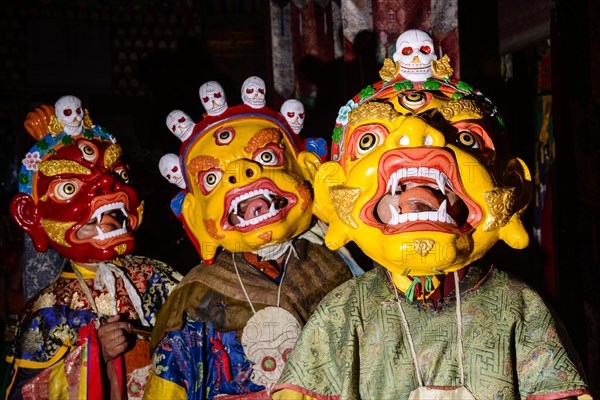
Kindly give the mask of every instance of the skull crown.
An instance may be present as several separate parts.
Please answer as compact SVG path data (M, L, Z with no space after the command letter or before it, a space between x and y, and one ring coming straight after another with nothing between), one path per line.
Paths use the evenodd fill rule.
M227 102L226 94L221 84L215 81L208 81L201 85L199 89L200 100L206 112L205 121L197 123L184 111L177 109L173 110L167 115L165 123L170 132L184 143L193 136L195 131L201 131L201 126L212 117L218 117L231 114L236 112L237 106L230 109ZM263 79L257 76L249 76L243 83L241 87L241 98L243 105L257 110L264 109L266 114L274 112L266 107L266 85ZM160 158L158 167L162 175L166 180L182 189L186 189L186 184L181 168L179 155L169 153ZM291 99L284 102L281 107L279 116L284 118L293 132L298 135L303 128L305 115L304 105L296 99Z
M80 134L83 128L83 123L84 113L82 107L82 103L80 99L71 95L67 95L58 99L55 104L55 115L58 121L62 126L64 130L68 135L73 136Z
M433 39L426 33L420 30L412 29L404 32L396 39L396 51L392 56L393 60L399 67L399 73L405 78L412 81L423 81L432 76L432 62L438 59L434 49Z

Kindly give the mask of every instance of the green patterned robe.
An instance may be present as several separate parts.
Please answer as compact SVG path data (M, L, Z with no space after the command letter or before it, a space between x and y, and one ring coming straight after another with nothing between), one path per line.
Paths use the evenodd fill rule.
M340 286L326 297L309 320L290 357L276 390L288 389L321 399L406 399L418 383L394 291L383 268L377 268ZM530 287L493 267L484 272L478 268L472 267L460 284L463 328L465 385L477 399L556 399L572 396L588 398L589 393L575 358L561 338L560 327L539 295ZM404 296L400 297L413 339L425 386L460 386L460 375L456 347L457 323L455 295L453 291L437 309L425 308L421 302L408 303Z

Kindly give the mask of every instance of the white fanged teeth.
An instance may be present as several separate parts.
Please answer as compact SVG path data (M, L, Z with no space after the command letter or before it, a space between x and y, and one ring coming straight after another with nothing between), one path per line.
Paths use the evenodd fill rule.
M392 195L396 195L399 186L403 183L409 183L416 178L425 178L423 183L432 186L434 181L440 191L445 197L448 188L454 192L454 188L450 180L445 173L435 168L421 167L409 167L399 169L391 175L387 183L386 191ZM396 225L408 222L421 221L435 221L447 223L457 226L456 222L447 212L447 198L440 205L438 211L430 211L412 212L401 214L397 206L389 205L391 216L387 224L390 225Z
M90 220L95 220L99 223L101 223L103 214L114 210L118 210L124 215L125 219L122 224L122 227L109 232L103 232L99 226L95 226L98 234L92 239L97 240L104 240L108 239L124 234L128 233L127 228L127 222L128 214L126 211L124 202L116 202L101 206L95 211Z
M281 212L281 209L276 209L275 204L272 200L272 197L276 195L276 194L265 189L260 189L258 190L254 190L243 194L235 198L232 202L229 208L228 212L236 214L239 221L236 225L238 227L243 227L257 224L274 216ZM237 214L238 206L239 203L250 198L255 197L260 195L271 202L269 209L269 211L265 214L246 220Z
M423 178L436 183L440 191L445 195L447 186L450 190L454 191L452 183L445 173L433 168L421 167L410 167L408 168L402 168L393 173L390 177L387 183L386 191L391 193L392 195L396 194L397 188L401 184L403 179L410 178Z
M406 222L423 221L443 222L457 226L456 222L447 212L447 200L444 200L437 211L426 211L405 213L401 214L397 208L391 204L389 206L391 216L386 225L399 225Z

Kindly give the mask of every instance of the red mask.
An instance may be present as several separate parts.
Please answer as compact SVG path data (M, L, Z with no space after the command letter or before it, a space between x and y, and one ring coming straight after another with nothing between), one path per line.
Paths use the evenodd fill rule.
M66 258L83 263L87 263L110 260L119 255L131 253L134 248L134 238L132 234L138 227L142 219L143 205L134 188L130 185L128 170L122 159L121 147L115 142L105 139L108 135L90 135L72 136L72 142L45 154L38 166L38 170L31 175L31 194L22 192L17 194L11 202L11 213L19 225L30 235L37 250L43 253L50 246ZM94 131L101 128L93 127Z

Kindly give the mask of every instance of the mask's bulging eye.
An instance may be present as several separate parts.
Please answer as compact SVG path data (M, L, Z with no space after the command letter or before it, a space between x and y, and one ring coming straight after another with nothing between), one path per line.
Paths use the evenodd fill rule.
M116 173L119 177L124 183L129 183L130 179L129 171L128 170L124 168L120 168L115 171Z
M56 199L61 201L65 201L73 197L77 193L79 186L77 182L71 181L63 182L56 185L53 190L53 193Z
M406 56L411 55L413 53L413 49L410 47L403 47L401 53Z
M364 155L379 144L380 140L379 136L373 132L365 132L360 136L358 140L357 153L360 156Z
M82 143L78 144L78 149L79 148L82 154L84 159L89 162L93 162L97 159L98 155L97 149L89 144L84 142L85 143Z
M421 54L422 53L427 55L431 53L431 47L426 45L424 45L420 47Z
M404 96L400 97L400 101L402 105L412 110L422 107L426 102L427 98L423 93L417 92L413 92L415 93L410 93Z
M357 160L373 150L383 144L388 134L388 130L384 125L378 124L367 124L358 127L351 132L348 142L349 146L349 153L352 160Z
M458 132L456 142L457 140L457 143L463 146L474 149L478 149L480 146L479 141L476 135L467 130L463 130Z
M207 194L213 190L217 186L221 179L223 174L221 170L214 169L202 172L199 174L199 181L202 190L204 194Z
M222 128L214 133L213 135L215 139L216 144L219 145L226 145L228 144L234 139L235 135L235 131L231 128Z
M253 158L255 161L265 166L278 166L282 164L281 153L276 149L272 147L267 147L269 148L262 149L256 152Z

